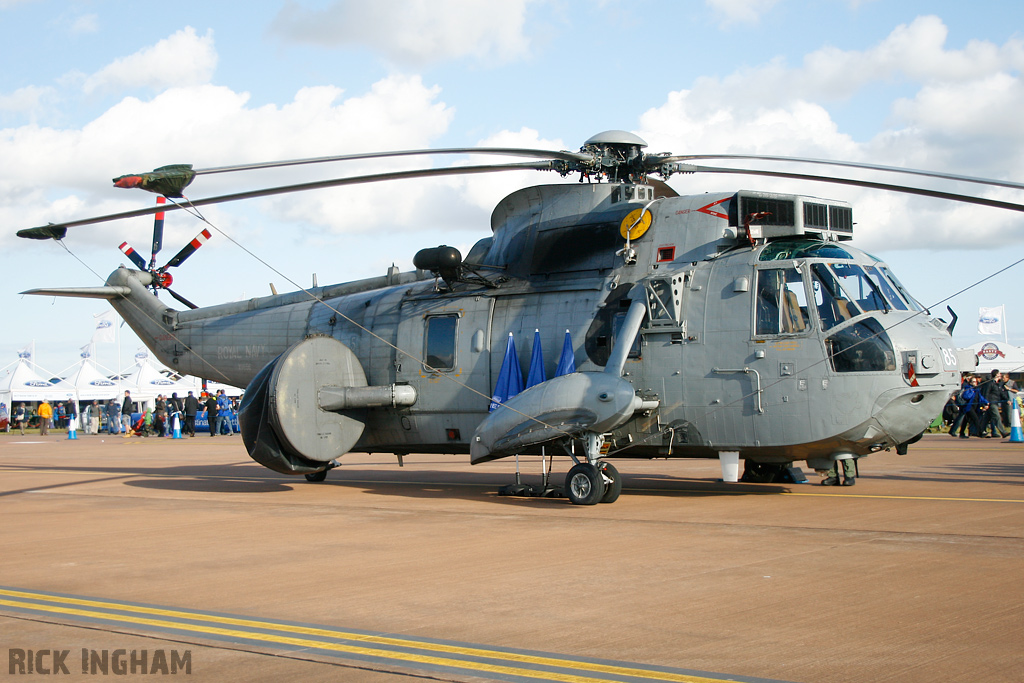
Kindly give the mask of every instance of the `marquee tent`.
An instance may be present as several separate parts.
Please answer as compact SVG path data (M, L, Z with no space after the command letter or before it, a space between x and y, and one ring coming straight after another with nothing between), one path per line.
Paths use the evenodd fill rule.
M978 357L978 365L974 372L980 375L987 375L994 369L1016 376L1024 372L1024 349L1001 342L979 342L967 348Z
M134 401L147 401L153 399L160 394L169 396L173 393L177 393L179 397L186 397L188 391L192 391L198 397L201 385L190 377L175 380L162 373L158 366L149 361L148 357L137 356L135 367L123 376L130 386L125 387L131 391L131 396ZM134 390L130 385L134 385Z
M4 402L10 407L16 402L35 402L45 400L52 402L59 401L74 401L76 394L75 386L63 380L56 383L51 382L41 377L26 360L19 360L14 368L8 371L6 375L0 379L0 402Z
M207 381L207 388L208 392L216 394L217 391L223 389L228 397L235 398L242 396L245 390L231 385L213 381Z
M106 401L123 395L124 389L134 390L134 385L125 382L121 387L117 382L102 375L89 358L83 358L78 367L77 371L67 377L66 381L75 387L79 401L91 401L95 400Z

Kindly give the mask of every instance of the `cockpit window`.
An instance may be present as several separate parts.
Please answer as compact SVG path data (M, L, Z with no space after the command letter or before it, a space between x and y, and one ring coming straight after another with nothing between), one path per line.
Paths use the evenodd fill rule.
M759 257L759 261L786 260L800 258L819 258L852 260L852 256L845 250L833 243L828 243L805 240L791 240L785 239L772 242L765 246Z
M883 310L888 311L891 307L878 290L876 286L866 274L861 267L855 264L843 263L831 263L830 266L840 281L843 290L851 299L855 300L862 310Z
M858 315L862 312L859 308L843 291L835 275L825 264L817 263L811 265L812 277L812 289L818 314L823 330L827 330Z
M865 269L872 281L879 289L893 306L899 310L907 310L907 306L900 298L893 287L878 268L874 266L867 266Z
M802 276L799 270L792 268L759 270L758 274L755 334L759 336L797 334L807 331L809 324L806 296Z
M888 267L883 265L877 266L886 277L895 287L903 297L913 311L923 311L924 309L909 293Z

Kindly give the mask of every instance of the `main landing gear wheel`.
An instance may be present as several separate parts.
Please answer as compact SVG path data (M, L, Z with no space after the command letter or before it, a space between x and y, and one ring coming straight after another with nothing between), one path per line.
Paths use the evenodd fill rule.
M594 505L601 501L605 493L605 481L597 466L589 463L580 463L571 468L566 476L565 485L565 492L571 503L575 505Z
M326 469L315 472L307 473L304 476L306 480L310 482L317 483L325 481L327 474L327 469Z
M602 503L612 503L616 501L621 494L622 486L622 480L617 470L612 464L605 462L600 462L599 467L600 471L604 478L611 481L606 483L605 491L599 502Z

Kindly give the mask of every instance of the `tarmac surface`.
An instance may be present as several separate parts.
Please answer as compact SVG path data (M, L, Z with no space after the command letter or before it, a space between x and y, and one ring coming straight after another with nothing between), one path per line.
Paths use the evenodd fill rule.
M929 434L904 457L885 451L863 459L853 488L797 484L722 484L717 460L614 460L624 479L624 494L615 504L576 508L563 499L498 497L515 472L512 460L469 467L464 456L407 456L401 469L392 455L350 455L319 485L274 473L249 460L238 438L145 439L0 434L0 681L27 679L18 667L26 658L52 669L56 653L67 650L65 681L105 678L97 658L109 655L112 676L117 650L147 652L148 668L177 656L178 676L195 681L595 681L1021 681L1024 672L1024 444L990 439L954 439ZM540 463L523 460L526 483L537 483ZM118 678L151 680L141 665ZM564 477L569 461L560 457L554 467L556 480ZM83 671L82 651L95 658ZM189 652L189 674L180 659Z

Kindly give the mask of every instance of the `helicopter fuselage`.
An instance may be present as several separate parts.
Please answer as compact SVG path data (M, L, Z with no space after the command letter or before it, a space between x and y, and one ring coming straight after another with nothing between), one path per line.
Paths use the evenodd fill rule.
M348 409L364 427L349 451L408 453L425 452L468 453L474 433L486 418L510 333L518 347L523 375L529 365L535 330L539 332L547 378L553 377L566 331L571 337L578 372L605 372L612 358L623 358L620 373L646 406L606 433L609 455L616 457L714 457L726 450L758 463L786 463L805 459L813 468L824 469L837 457L858 456L910 442L927 427L959 383L961 365L946 326L919 307L883 263L848 244L853 224L848 204L799 196L748 192L658 197L653 186L613 183L549 185L518 190L500 203L492 216L493 236L478 242L464 260L474 277L418 271L186 311L172 310L146 290L149 274L120 267L106 283L130 294L112 299L112 304L159 359L176 371L241 386L299 342L312 336L332 337L353 352L370 387L412 387L412 403ZM539 452L540 444L530 444L522 452Z

